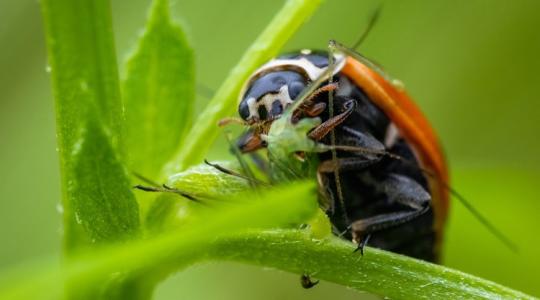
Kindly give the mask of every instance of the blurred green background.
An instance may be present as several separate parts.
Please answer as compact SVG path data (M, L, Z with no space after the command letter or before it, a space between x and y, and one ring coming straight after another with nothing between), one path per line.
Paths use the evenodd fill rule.
M360 50L386 67L391 74L405 82L408 90L428 116L439 133L448 154L454 187L469 198L472 203L520 246L519 254L512 253L493 237L457 202L453 201L444 250L444 265L493 280L540 297L540 259L540 243L537 234L540 223L540 154L540 98L537 91L540 86L540 2L535 0L524 1L463 0L455 1L387 1L378 23ZM2 193L0 204L0 268L41 256L59 256L61 228L58 206L60 194L58 160L55 148L54 110L47 68L42 22L38 0L0 1L0 189ZM281 5L282 1L238 1L172 0L174 15L184 26L196 50L198 82L215 89L243 52ZM323 283L311 290L300 289L297 275L230 263L219 263L195 266L168 279L157 291L157 299L293 299L358 298L359 293L328 283ZM289 50L307 47L323 49L330 38L351 45L365 24L367 17L380 1L327 0L316 14L285 47ZM145 21L149 0L112 1L118 58L121 64L134 45ZM221 140L213 149L208 158L228 158ZM202 108L207 99L200 97L198 107Z

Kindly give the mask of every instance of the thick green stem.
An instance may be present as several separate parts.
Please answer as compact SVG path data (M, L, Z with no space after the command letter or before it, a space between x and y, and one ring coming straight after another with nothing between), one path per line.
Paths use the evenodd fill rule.
M124 156L123 143L124 112L120 94L112 28L110 0L43 0L42 4L53 89L55 98L58 144L61 168L64 215L64 253L68 259L80 252L110 244L130 240L139 236L139 210L122 162ZM103 274L98 285L82 292L72 280L67 282L67 296L75 299L124 298L125 292L132 292L134 287L131 277L113 278L120 270L111 270L112 274Z
M64 214L64 243L66 251L88 244L92 241L77 220L73 202L75 197L73 171L76 158L74 152L78 151L85 135L90 130L98 130L103 132L115 150L121 150L121 137L123 116L119 90L117 68L113 40L110 4L108 0L42 0L42 8L45 24L47 44L53 89L56 102L57 134L61 168Z

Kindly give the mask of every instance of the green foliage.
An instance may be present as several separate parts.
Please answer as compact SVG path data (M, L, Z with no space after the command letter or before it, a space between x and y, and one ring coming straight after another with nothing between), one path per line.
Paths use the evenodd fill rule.
M290 118L283 117L273 122L266 138L268 145L268 149L274 156L281 157L286 156L297 151L310 152L315 152L318 150L318 146L316 142L306 136L311 130L321 123L320 119L316 118L305 118L294 124L292 123Z
M126 143L129 150L129 165L130 169L151 178L157 178L162 165L167 161L181 142L187 129L191 127L194 101L194 62L193 51L187 41L182 29L171 21L167 0L155 0L145 30L136 49L127 62L122 91L126 110Z
M200 212L189 222L185 223L182 227L167 231L144 240L138 240L77 255L69 260L64 268L39 265L24 266L8 275L0 273L0 279L11 278L19 276L25 279L0 281L0 299L30 299L49 296L56 298L62 289L61 283L65 280L76 286L79 292L91 289L107 275L118 270L164 270L182 268L206 258L204 253L213 246L217 238L225 238L233 233L243 232L247 229L257 229L284 227L305 222L311 218L318 210L313 183L300 182L270 191L259 197L251 193L238 194L230 197L228 203L216 203L214 207ZM222 181L227 182L229 179L223 175Z
M57 112L58 140L61 160L66 254L64 267L47 262L26 265L0 276L0 298L21 299L62 295L65 284L71 298L149 298L155 284L171 272L200 261L211 260L237 260L299 273L317 273L318 277L354 288L396 298L461 297L497 297L528 298L522 294L472 276L390 253L369 249L369 255L363 259L352 253L353 245L329 236L329 222L318 208L313 184L304 182L245 194L248 185L239 179L219 173L208 167L197 167L172 176L173 170L183 170L201 161L218 134L217 121L233 112L237 96L244 81L255 68L274 55L318 6L321 1L289 0L229 74L209 105L192 127L194 80L193 54L181 29L170 20L167 0L155 0L145 31L126 67L126 78L123 84L124 104L121 100L113 43L110 4L107 0L44 0L42 4ZM133 196L125 166L152 178L169 178L169 185L195 196L196 201L169 194L152 199ZM280 147L279 153L288 156L292 149L315 146L306 142L305 133L313 124L306 120L295 127L286 127L272 137ZM285 133L300 144L279 144L280 135ZM299 224L311 224L310 229L297 230Z
M124 167L119 161L124 155L124 119L122 102L120 98L109 2L105 0L66 1L46 0L42 5L46 28L46 33L53 87L56 101L58 142L62 175L64 223L64 243L66 256L73 256L84 249L101 245L105 242L118 242L135 237L139 229L139 209L130 188ZM108 276L104 276L95 288L82 294L71 282L67 283L66 293L71 297L81 299L86 298L90 299L113 292L117 288L105 284L108 280Z
M77 286L80 292L90 288L113 270L152 270L161 269L166 275L171 268L177 270L192 264L212 260L229 260L276 268L300 274L305 272L319 278L355 289L398 299L427 299L440 298L447 299L464 298L468 299L489 298L532 299L524 294L464 273L381 250L368 248L364 257L354 252L355 245L333 236L319 235L311 230L283 229L299 223L304 223L313 217L318 210L313 184L303 182L268 191L260 198L252 193L231 196L228 202L220 202L197 212L182 225L146 239L132 242L73 257L63 270L56 265L30 264L9 274L0 274L0 278L15 278L14 274L25 279L0 281L0 299L25 299L48 295L54 297L61 292L61 280L68 280ZM220 181L234 183L235 178L222 174ZM188 184L192 174L187 172L183 176ZM216 176L210 171L210 177Z
M123 107L120 96L110 13L110 3L105 0L61 1L51 0L43 2L43 14L45 20L47 41L53 86L56 102L58 138L62 176L65 255L72 256L84 249L101 245L105 242L118 242L135 237L139 229L139 210L131 189L123 166L120 162L125 153L124 146L124 123ZM106 284L109 276L104 276L94 289L83 293L71 282L67 283L67 293L70 297L81 299L86 298L91 299L115 293L116 286Z
M92 242L118 242L136 237L139 229L139 215L138 206L129 184L124 168L118 159L105 134L95 121L90 120L85 127L81 139L81 144L74 149L73 158L74 158L72 184L68 187L70 192L73 196L71 204L78 224L82 225Z
M313 154L319 151L323 151L322 145L307 137L308 132L321 123L320 118L304 118L295 124L291 122L291 110L288 110L281 118L273 122L268 133L264 138L267 142L268 156L271 157L270 162L272 179L277 182L283 182L316 176L318 158ZM294 156L297 151L301 151L307 153L303 162Z

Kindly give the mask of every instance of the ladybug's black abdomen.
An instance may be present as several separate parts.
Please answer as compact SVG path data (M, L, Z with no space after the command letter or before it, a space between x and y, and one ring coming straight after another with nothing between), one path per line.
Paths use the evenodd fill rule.
M336 145L360 146L372 149L386 150L404 158L407 161L397 160L386 156L372 164L359 170L349 171L341 171L339 175L341 189L344 201L344 207L340 204L334 174L330 173L325 174L327 184L326 189L331 202L328 214L337 232L345 232L352 222L384 214L403 211L408 208L403 205L389 200L387 182L388 176L401 176L406 177L417 183L429 194L429 187L426 178L421 170L410 146L406 141L398 136L392 141L388 141L391 123L387 116L370 101L368 97L357 87L353 85L343 76L338 76L340 86L334 97L334 115L338 114L343 111L343 104L351 99L355 101L356 107L352 114L340 125L335 130ZM430 208L426 213L405 223L373 233L368 245L398 253L434 262L436 258L434 251L435 235L433 228L434 217L433 212ZM365 158L371 154L356 154L349 152L337 151L337 158ZM331 153L324 153L319 156L321 161L332 159ZM330 134L321 142L331 145ZM328 110L320 116L325 120L329 119ZM349 231L345 237L351 238Z

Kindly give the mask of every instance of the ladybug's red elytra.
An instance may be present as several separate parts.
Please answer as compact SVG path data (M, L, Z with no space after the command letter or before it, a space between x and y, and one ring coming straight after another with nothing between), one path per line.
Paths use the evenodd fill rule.
M438 261L440 254L440 247L449 206L448 173L444 156L435 133L428 121L403 89L392 82L376 68L362 60L347 54L339 53L334 55L333 76L334 82L323 82L295 114L298 118L319 117L323 123L309 133L310 138L321 143L365 148L392 154L404 159L396 159L391 156L336 150L337 159L329 153L319 153L318 173L320 186L329 205L326 212L337 232L348 232L344 235L363 246L369 240L369 245L429 261ZM240 97L239 110L240 117L253 128L237 142L241 152L250 152L265 147L264 135L273 121L281 117L285 110L295 102L303 90L329 68L329 54L323 51L302 50L298 52L282 55L270 61L257 70L246 83ZM329 103L329 93L333 93L333 108ZM335 138L331 142L329 133L333 130ZM339 171L339 180L335 179Z

